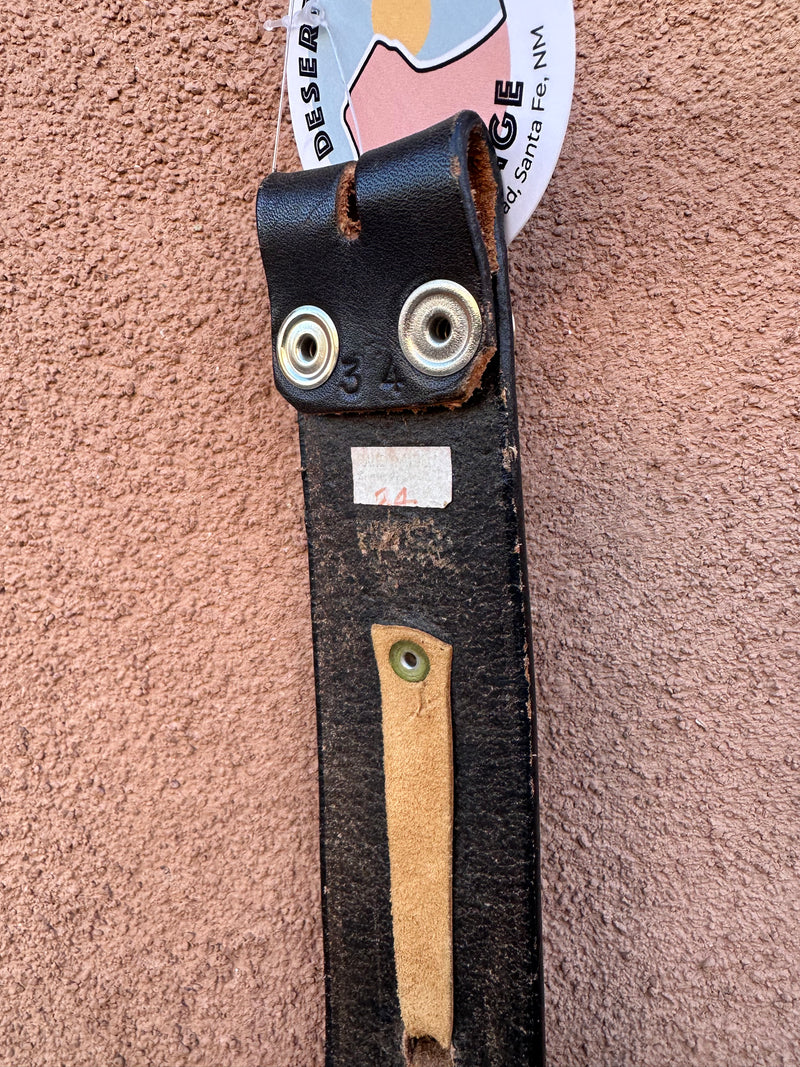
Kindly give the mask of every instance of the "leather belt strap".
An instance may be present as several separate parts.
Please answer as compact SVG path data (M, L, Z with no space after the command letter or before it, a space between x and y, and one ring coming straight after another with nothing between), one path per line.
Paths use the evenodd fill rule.
M518 1067L544 1063L534 711L509 293L498 174L485 129L476 115L464 113L423 133L364 155L358 163L266 178L258 194L258 231L272 307L275 380L280 392L298 409L309 550L318 721L328 1067L395 1067L455 1064L465 1067ZM449 448L453 497L445 507L409 506L402 494L383 503L355 503L353 449ZM432 373L408 349L420 325L398 326L410 296L439 279L474 298L480 330L464 363ZM430 352L454 352L465 300L452 315L426 319Z

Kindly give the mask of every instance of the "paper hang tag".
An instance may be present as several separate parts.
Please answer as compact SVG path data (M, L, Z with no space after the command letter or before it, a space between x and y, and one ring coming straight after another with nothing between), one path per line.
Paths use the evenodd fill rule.
M575 37L572 0L379 0L295 0L295 15L289 30L287 83L294 134L304 169L346 162L367 151L431 126L465 108L476 111L488 125L503 177L506 238L509 242L520 231L540 200L555 167L566 130L571 103L575 63Z

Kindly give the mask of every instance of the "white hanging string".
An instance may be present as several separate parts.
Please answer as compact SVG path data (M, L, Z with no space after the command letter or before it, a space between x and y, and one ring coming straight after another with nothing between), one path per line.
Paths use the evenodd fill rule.
M268 20L265 24L266 29L271 30L285 25L286 33L281 81L281 85L274 143L274 149L271 174L276 172L285 92L287 77L289 42L289 35L293 24L295 4L296 0L290 0L288 18L277 20Z
M265 21L264 28L269 31L284 28L286 32L279 102L276 125L272 166L272 174L277 170L278 151L287 81L289 48L290 42L289 35L294 27L302 24L323 27L327 32L352 119L357 151L360 156L363 150L361 137L357 119L347 80L345 76L333 33L324 10L319 4L310 4L299 12L295 14L296 0L290 0L288 15L278 19L269 19Z

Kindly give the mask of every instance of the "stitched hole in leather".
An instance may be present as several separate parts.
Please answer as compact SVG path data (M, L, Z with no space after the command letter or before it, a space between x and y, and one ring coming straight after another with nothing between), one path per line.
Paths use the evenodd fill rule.
M336 216L338 229L349 241L357 238L361 231L361 223L356 195L356 187L355 174L356 166L355 162L348 162L342 169L336 195Z
M429 1037L411 1038L404 1035L404 1052L406 1067L453 1067L453 1058L451 1049L446 1049L434 1039Z
M484 241L486 246L491 269L494 274L499 268L494 230L497 199L497 189L487 143L479 127L474 127L470 132L468 146L468 166L470 185Z

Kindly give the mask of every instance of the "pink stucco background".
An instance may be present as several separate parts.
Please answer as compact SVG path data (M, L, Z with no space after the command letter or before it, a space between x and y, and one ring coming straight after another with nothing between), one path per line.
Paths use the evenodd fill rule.
M87 1067L321 1067L323 1019L312 660L299 461L293 413L274 391L269 364L269 309L252 216L255 188L270 166L283 42L259 26L279 5L193 0L7 0L0 11L0 981L0 1065ZM800 662L800 339L798 298L800 9L793 0L577 1L577 94L563 156L539 211L511 249L540 727L548 1039L552 1067L796 1067L800 1062ZM281 164L296 165L285 130Z

